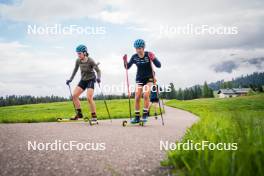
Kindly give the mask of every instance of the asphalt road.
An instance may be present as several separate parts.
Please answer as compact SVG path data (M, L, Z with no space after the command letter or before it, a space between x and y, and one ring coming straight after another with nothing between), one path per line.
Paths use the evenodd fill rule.
M167 169L160 166L160 161L166 158L166 151L160 149L160 143L168 141L169 143L181 138L184 134L187 128L191 126L197 120L196 116L188 112L182 110L166 107L166 113L164 116L165 126L161 126L161 119L155 120L154 118L150 118L148 123L143 127L137 125L122 127L122 119L116 119L111 122L107 120L99 121L99 125L91 126L87 123L83 122L71 122L61 123L57 122L51 123L30 123L8 124L0 124L0 175L62 175L167 175ZM45 143L55 143L57 140L57 151L55 147L47 146L47 150L43 150L42 146L49 145ZM73 150L67 150L71 141L74 145L78 144L79 148L73 146ZM33 150L34 140L38 146L38 150ZM65 148L58 151L59 145L64 144ZM83 150L77 150L83 148Z

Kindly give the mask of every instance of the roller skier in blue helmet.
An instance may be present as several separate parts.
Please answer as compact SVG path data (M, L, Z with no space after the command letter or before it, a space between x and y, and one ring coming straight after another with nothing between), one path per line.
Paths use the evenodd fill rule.
M76 48L76 52L78 56L75 63L75 67L70 78L65 82L68 86L72 81L76 74L79 68L80 68L81 74L81 79L78 84L75 88L73 94L73 101L75 106L76 112L75 118L71 118L71 120L78 120L79 118L83 118L83 116L80 104L79 96L87 89L87 96L88 104L90 108L92 119L90 120L95 121L97 121L96 108L95 103L93 99L94 90L94 86L95 82L96 82L100 83L101 73L101 72L98 66L95 62L89 55L86 46L81 44L82 45L77 46ZM96 77L94 70L96 71L97 75Z
M141 39L137 39L134 43L134 47L136 50L136 54L134 54L128 63L126 55L123 57L125 68L129 69L134 63L137 67L136 80L135 102L135 116L136 117L132 118L131 123L138 123L141 121L140 116L141 118L140 111L140 101L143 93L144 100L143 113L142 120L143 122L147 122L149 108L150 102L150 91L153 84L155 80L154 80L152 67L151 64L152 61L154 65L159 68L161 67L161 63L160 62L155 56L152 52L146 51L145 50L145 41Z

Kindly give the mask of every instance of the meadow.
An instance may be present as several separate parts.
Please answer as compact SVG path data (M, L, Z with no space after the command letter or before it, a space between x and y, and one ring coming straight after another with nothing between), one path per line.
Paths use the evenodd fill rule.
M190 128L181 140L175 142L186 142L191 139L195 143L200 143L203 141L208 141L216 144L219 143L237 143L237 150L210 150L206 147L205 150L177 150L169 151L166 160L162 161L162 165L171 168L172 173L178 175L182 175L205 176L209 175L220 176L241 176L264 175L264 97L263 93L258 95L224 99L216 98L190 100L186 101L172 100L166 103L169 106L189 111L199 116L199 121Z
M72 103L73 102L70 101L66 102L47 103L39 104L33 104L13 106L1 107L0 110L0 123L23 123L44 122L52 122L56 121L58 117L67 118L73 117L75 114ZM111 118L129 118L129 114L128 99L122 99L118 100L106 100L110 112ZM99 120L105 119L109 119L103 100L96 100L97 114ZM90 117L90 114L87 102L82 100L81 105L84 116ZM134 100L131 100L132 117L134 113ZM151 115L153 115L153 111L151 111ZM143 101L141 104L142 105Z

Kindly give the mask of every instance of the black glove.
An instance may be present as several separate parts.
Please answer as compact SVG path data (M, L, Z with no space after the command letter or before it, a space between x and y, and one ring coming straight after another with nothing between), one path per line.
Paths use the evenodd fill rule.
M66 84L69 85L72 81L73 80L66 80Z
M96 79L97 83L100 83L101 82L100 78L98 78Z

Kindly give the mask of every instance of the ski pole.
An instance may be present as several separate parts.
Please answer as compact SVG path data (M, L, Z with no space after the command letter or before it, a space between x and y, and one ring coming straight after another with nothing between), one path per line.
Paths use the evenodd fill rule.
M154 86L156 86L156 91L158 99L159 109L162 121L162 125L164 126L164 121L162 112L160 103L159 94L158 87L155 80L156 80L155 77L155 76L152 64L152 60L150 58L150 61L152 72L153 77L154 81Z
M71 88L69 83L68 86L70 94L71 101L72 101L75 113L77 114L77 109L76 111L75 105L73 99Z
M109 118L112 124L112 121L108 107L106 101L105 97L101 88L100 83L98 83L99 88L103 97L104 102L108 115Z
M160 96L162 104L163 112L164 115L165 113L165 108L163 98L163 96ZM160 90L162 90L161 88Z
M127 62L125 62L126 72L126 77L127 87L128 93L129 105L129 109L130 121L132 119L131 108L130 94L129 85L128 70ZM127 57L127 55L123 56L126 57Z
M163 108L164 114L165 112L165 108L163 98L161 98Z

